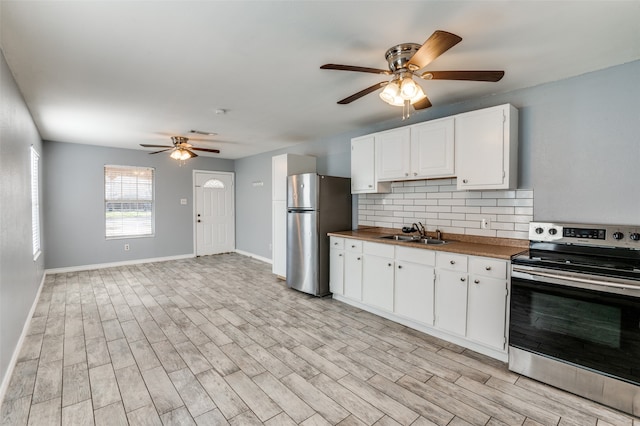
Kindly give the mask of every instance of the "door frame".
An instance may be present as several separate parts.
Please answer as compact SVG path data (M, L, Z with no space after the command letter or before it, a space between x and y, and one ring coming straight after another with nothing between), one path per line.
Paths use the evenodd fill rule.
M196 190L196 173L211 174L211 175L215 174L220 175L220 174L227 175L231 177L233 189L232 194L233 218L234 226L234 230L233 253L236 249L236 234L235 230L236 226L235 188L235 172L218 171L208 170L202 170L192 169L192 212L193 246L193 253L194 257L197 257L197 224L196 219L197 215L196 208L196 199L197 195Z

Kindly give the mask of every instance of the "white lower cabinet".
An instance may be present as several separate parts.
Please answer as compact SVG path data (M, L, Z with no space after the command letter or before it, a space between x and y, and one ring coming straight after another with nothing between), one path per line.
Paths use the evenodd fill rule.
M426 265L398 260L396 261L395 282L394 312L402 317L419 322L423 324L434 325L434 268Z
M362 267L363 263L362 258L362 242L360 241L347 239L345 240L344 273L344 296L358 301L362 301L362 275L363 271Z
M444 270L439 270L436 277L435 296L436 326L441 329L462 336L466 334L467 304L467 274L463 272Z
M506 310L508 298L507 262L477 257L471 257L470 262L470 270L468 294L467 323L467 338L500 350L506 350Z
M364 242L348 238L334 240L332 236L330 256L331 261L330 282L331 290L336 298L355 305L365 310L369 307L378 314L501 360L507 361L506 343L506 310L508 305L509 261L503 260L380 243Z
M335 294L344 295L344 266L345 262L344 251L344 239L335 237L330 237L330 250L329 259L330 263L329 282L330 292Z

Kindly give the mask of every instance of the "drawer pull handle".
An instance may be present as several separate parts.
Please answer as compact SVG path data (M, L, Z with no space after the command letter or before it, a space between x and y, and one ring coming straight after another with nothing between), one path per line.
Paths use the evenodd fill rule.
M487 266L486 265L485 270L490 271L492 269L491 266Z
M455 263L454 259L453 261L452 259L450 262L451 265L454 265Z
M461 282L465 282L466 280L467 279L463 277L461 278L460 279Z
M477 279L475 280L474 281L475 284L479 284L480 281Z

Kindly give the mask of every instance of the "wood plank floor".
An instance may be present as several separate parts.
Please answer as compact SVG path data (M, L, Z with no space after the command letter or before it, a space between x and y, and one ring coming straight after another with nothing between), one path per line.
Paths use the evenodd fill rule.
M256 424L279 425L536 425L640 425L640 420L509 372L504 364L333 300L314 298L289 289L271 274L270 265L236 254L216 256L47 276L31 325L2 406L1 425L251 425Z

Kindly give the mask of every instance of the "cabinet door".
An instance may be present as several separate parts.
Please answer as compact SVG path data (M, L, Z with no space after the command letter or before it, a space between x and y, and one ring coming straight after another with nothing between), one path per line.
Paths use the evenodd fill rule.
M454 176L454 118L443 119L431 121L416 125L411 127L411 178L417 178Z
M336 249L330 249L330 267L329 282L330 292L336 294L342 295L344 292L344 278L345 254L344 250Z
M376 160L376 168L378 180L382 180L405 179L409 177L410 159L410 129L407 127L380 133L375 135Z
M272 272L279 277L286 278L286 222L287 218L286 205L286 201L282 200L272 201L272 234Z
M394 307L394 313L423 324L433 325L434 319L434 281L435 279L434 268L429 266L408 262L397 261L395 272Z
M498 279L485 277L478 275L471 275L469 284L468 295L467 328L467 338L500 350L504 350L506 342L505 338L507 298L507 281L504 279Z
M467 290L467 274L455 271L439 270L437 273L435 293L436 327L457 334L464 337L466 332Z
M506 120L506 106L501 106L457 115L455 119L456 172L458 181L458 189L497 189L502 188L505 181L506 172L505 163L505 148L508 143L505 139L504 125Z
M362 282L362 301L372 306L389 311L393 311L394 275L394 263L393 259L364 254Z
M360 253L349 251L345 251L344 278L344 296L360 301L362 298L362 253Z
M375 190L376 183L375 180L375 152L374 135L352 139L351 144L351 186L352 192L371 192Z

